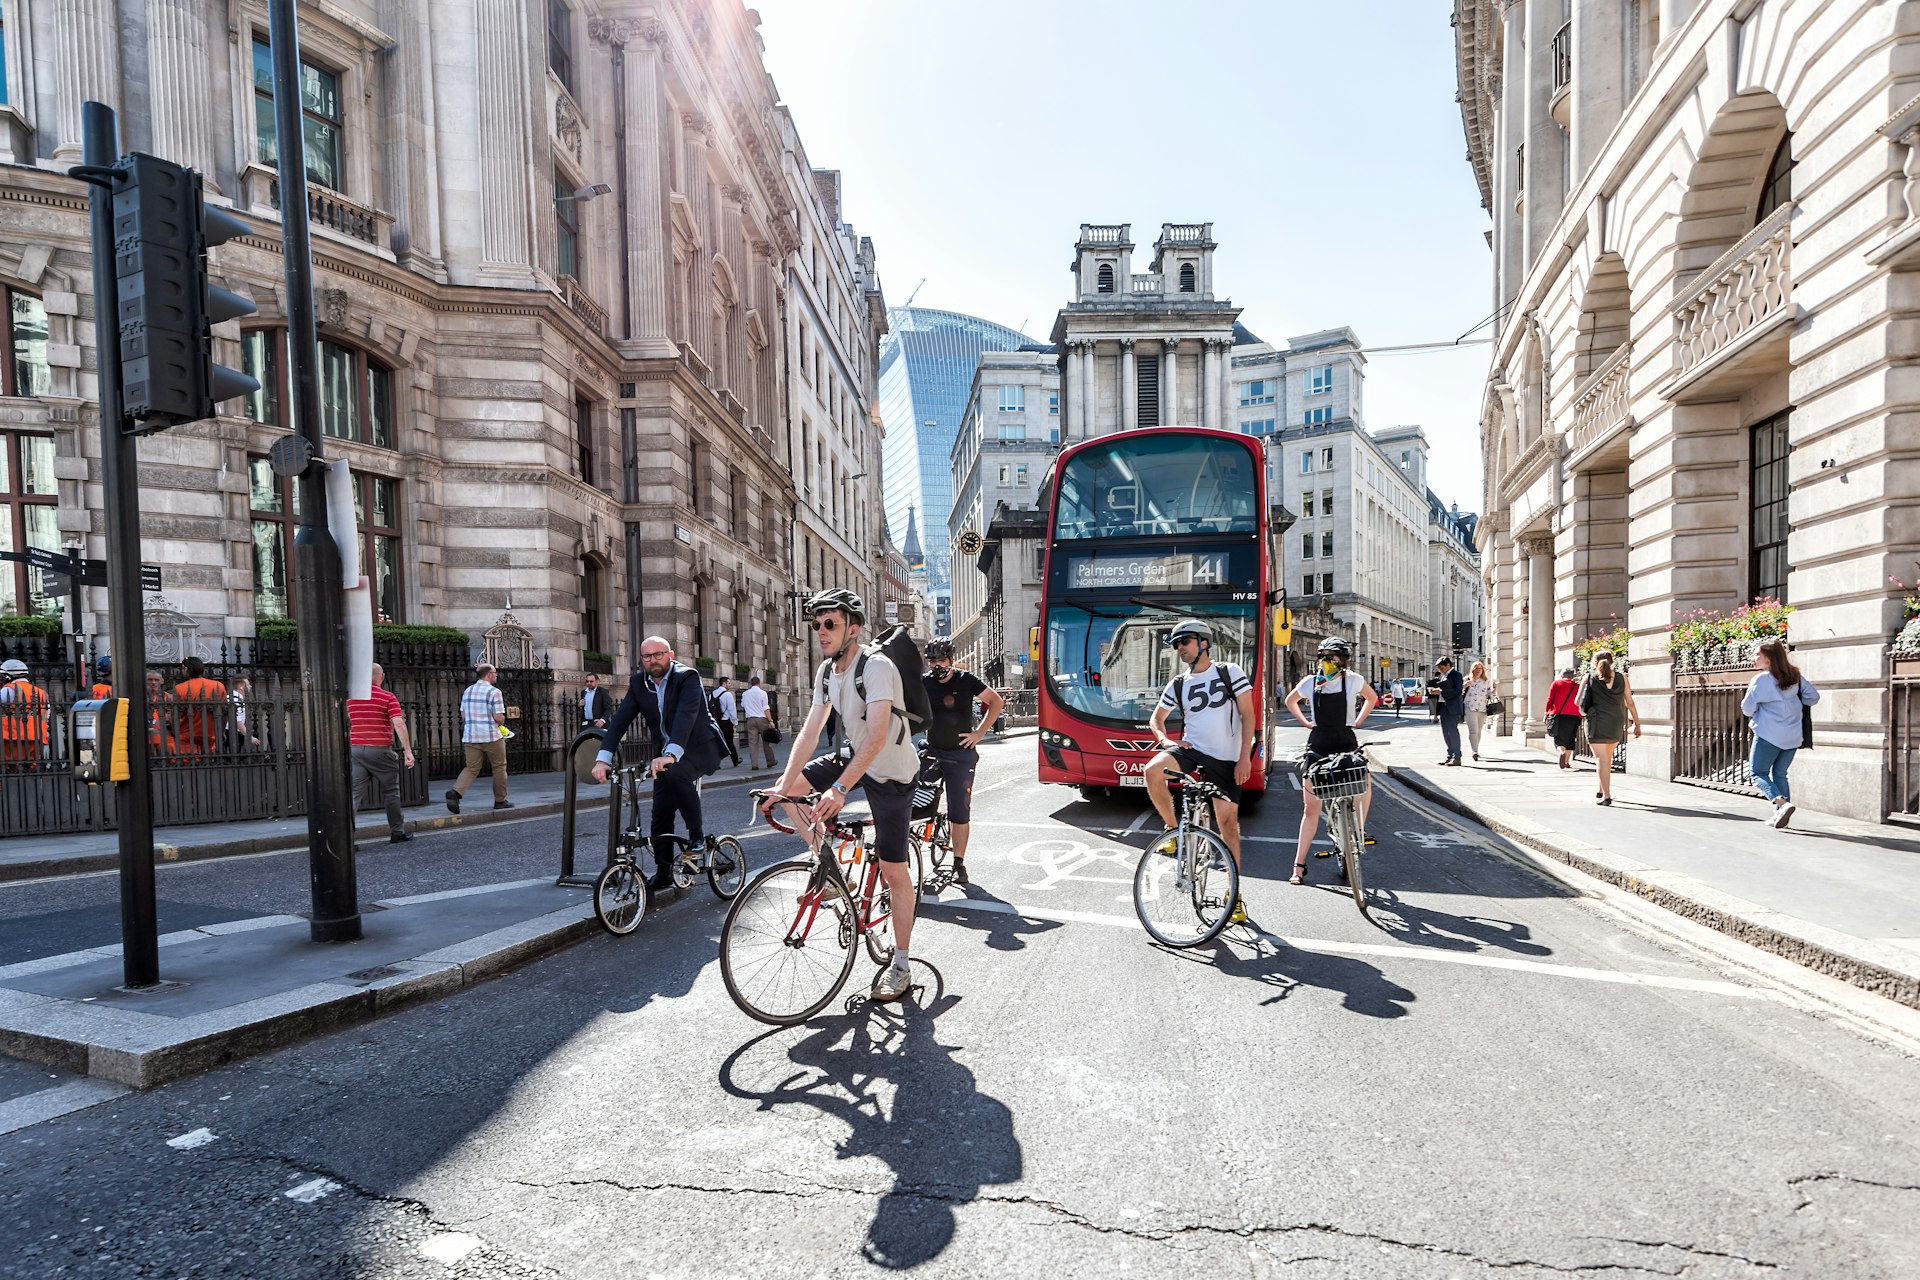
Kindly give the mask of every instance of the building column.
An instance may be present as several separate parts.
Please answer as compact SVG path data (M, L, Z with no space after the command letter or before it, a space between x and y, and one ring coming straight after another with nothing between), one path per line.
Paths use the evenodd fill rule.
M1086 407L1085 423L1088 435L1096 433L1097 408L1096 341L1087 340L1082 343L1081 369Z
M1138 426L1137 374L1135 352L1135 339L1121 339L1120 382L1119 393L1121 409L1121 429L1132 430Z
M1576 178L1591 168L1606 140L1620 119L1625 105L1625 72L1628 32L1616 0L1574 0L1571 17L1573 51L1570 127L1571 171Z
M78 163L82 150L81 103L90 99L117 106L119 99L118 23L112 0L61 0L55 13L61 79L58 89L58 139L53 158L61 163ZM250 44L244 51L249 60L252 55Z
M668 241L668 216L662 168L671 135L663 108L659 67L664 34L642 36L627 25L600 18L589 25L591 38L612 46L615 69L623 90L624 144L621 165L625 186L623 207L627 336L639 342L642 356L672 356L678 351L670 336L668 302L671 289L671 251Z
M1232 355L1233 343L1230 337L1219 341L1219 382L1223 429L1234 429L1236 403L1233 386L1232 371Z
M1178 340L1170 339L1163 343L1160 384L1160 426L1173 425L1177 420L1178 403L1177 390L1178 364Z
M1068 439L1084 439L1086 435L1086 418L1080 377L1081 345L1076 339L1064 343L1066 364L1062 390L1066 398L1066 426Z
M1519 545L1526 558L1528 586L1526 641L1526 664L1528 683L1525 737L1530 740L1546 734L1544 703L1553 679L1553 644L1554 556L1552 535L1523 536Z
M147 7L147 77L150 138L155 155L209 173L207 128L211 120L204 95L211 57L202 5L195 0L151 0ZM63 84L63 96L73 91ZM251 47L245 51L250 65Z

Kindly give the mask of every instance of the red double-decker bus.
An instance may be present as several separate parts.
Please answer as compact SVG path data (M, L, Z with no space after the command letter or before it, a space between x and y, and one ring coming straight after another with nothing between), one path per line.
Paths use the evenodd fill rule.
M1271 756L1271 718L1280 657L1269 622L1269 608L1278 601L1279 548L1269 519L1264 442L1254 436L1194 427L1142 428L1099 437L1064 448L1048 476L1048 538L1040 618L1039 780L1076 786L1089 798L1144 784L1142 770L1154 751L1147 723L1168 682L1184 669L1163 640L1176 620L1202 618L1214 627L1213 658L1242 666L1255 685L1254 769L1247 785L1248 801L1264 793Z

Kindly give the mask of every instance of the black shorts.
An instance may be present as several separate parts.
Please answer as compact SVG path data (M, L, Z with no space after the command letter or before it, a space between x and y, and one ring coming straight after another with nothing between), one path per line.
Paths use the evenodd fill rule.
M1178 745L1169 752L1184 772L1197 774L1223 792L1227 800L1237 805L1241 801L1242 788L1235 778L1236 763L1205 754L1190 746Z
M949 822L963 825L970 822L970 797L978 761L978 750L966 748L950 749L929 748L925 754L936 766L944 782Z
M874 848L883 862L904 863L908 860L909 842L908 837L914 785L912 781L888 782L865 777L855 788L865 795L874 823ZM824 755L809 761L802 774L813 789L823 791L832 785L845 770L845 762L836 755Z

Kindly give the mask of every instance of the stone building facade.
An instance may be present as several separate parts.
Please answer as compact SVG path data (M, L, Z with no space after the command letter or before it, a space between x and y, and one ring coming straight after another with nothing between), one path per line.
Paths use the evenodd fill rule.
M364 541L383 617L481 632L510 607L555 667L573 667L595 650L630 668L640 635L656 630L721 668L792 669L800 641L787 595L798 576L799 514L826 495L795 489L791 341L803 323L830 341L837 365L833 443L844 511L874 511L872 480L853 480L872 448L872 353L883 318L871 247L842 222L837 185L812 171L761 62L756 16L736 1L335 0L299 6L326 446L360 475ZM64 170L77 160L79 101L95 97L119 109L123 150L146 150L202 169L210 198L245 217L257 233L214 250L215 278L256 301L259 314L216 330L216 360L257 373L264 387L219 418L145 438L139 447L146 557L165 566L167 596L214 638L253 635L257 618L284 614L291 498L261 462L289 424L283 275L264 0L39 0L6 6L6 98L0 122L0 273L14 327L0 412L9 457L52 455L30 478L43 492L7 491L13 537L77 541L98 556L104 544L85 192ZM870 579L879 540L856 537L841 550ZM43 607L25 573L9 579L15 608ZM105 631L103 593L88 591L85 626Z
M1039 505L1041 489L1060 446L1060 371L1057 350L1031 343L1026 351L982 353L952 452L954 506L949 522L954 643L959 664L1002 686L1019 686L1031 674L1027 633L1038 621L1045 515ZM963 545L969 532L981 539L976 550Z
M1669 654L1669 628L1699 608L1728 613L1760 595L1787 601L1796 659L1827 694L1816 713L1819 747L1795 765L1795 797L1818 808L1872 818L1886 813L1889 770L1889 644L1903 610L1889 577L1910 577L1920 534L1909 292L1920 264L1920 9L1908 4L1823 0L1455 0L1459 94L1472 165L1492 221L1497 332L1482 414L1486 514L1479 527L1493 655L1509 676L1512 733L1539 736L1545 690L1578 641L1620 618L1631 631L1630 668L1647 735L1628 752L1631 770L1725 785L1727 777L1700 777L1691 743L1740 730L1711 688L1745 680Z

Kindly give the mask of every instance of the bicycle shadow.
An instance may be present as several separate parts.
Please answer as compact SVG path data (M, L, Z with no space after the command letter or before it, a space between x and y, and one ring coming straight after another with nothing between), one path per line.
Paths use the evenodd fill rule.
M1392 889L1368 888L1369 909L1366 917L1375 927L1410 945L1450 951L1477 952L1490 947L1530 956L1553 955L1553 948L1531 941L1531 929L1523 924L1497 919L1459 915L1411 904Z
M1302 951L1255 927L1232 926L1208 947L1189 950L1160 949L1168 955L1211 966L1222 974L1278 987L1277 993L1260 1001L1261 1006L1278 1004L1304 988L1318 988L1339 993L1344 1010L1366 1016L1385 1019L1405 1017L1418 997L1414 992L1386 978L1380 969L1358 958Z
M941 1043L935 1034L937 1017L954 1008L960 997L945 994L937 968L915 959L935 979L923 995L880 1007L860 1002L852 1012L803 1027L779 1028L755 1036L727 1057L717 1073L721 1089L766 1111L793 1105L809 1106L847 1126L835 1151L839 1159L877 1158L891 1170L893 1185L880 1196L860 1252L869 1263L891 1270L906 1270L936 1258L952 1243L957 1227L957 1208L978 1199L982 1187L1016 1182L1023 1174L1023 1156L1006 1104L979 1091L974 1074L954 1057L964 1046ZM772 1052L782 1037L801 1036L782 1055Z
M961 886L964 896L957 898L920 898L915 909L916 922L932 911L932 918L980 933L989 949L1009 952L1025 949L1028 938L1050 932L1061 927L1061 921L1038 919L1018 913L1004 900L974 885Z

